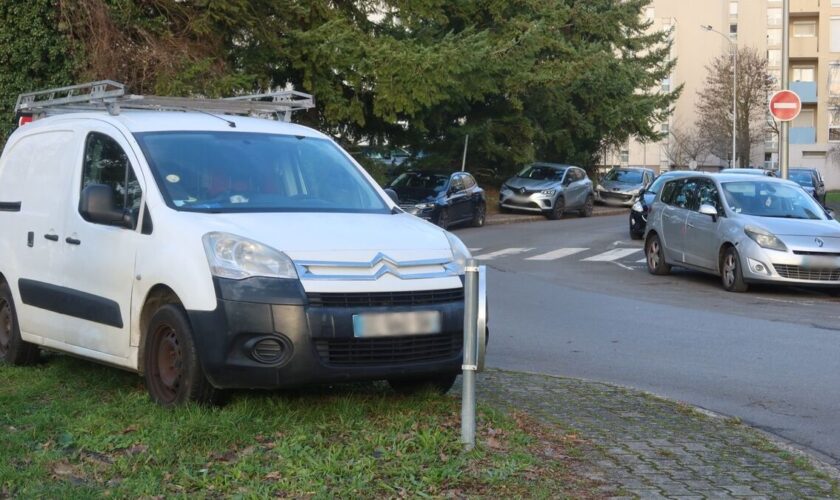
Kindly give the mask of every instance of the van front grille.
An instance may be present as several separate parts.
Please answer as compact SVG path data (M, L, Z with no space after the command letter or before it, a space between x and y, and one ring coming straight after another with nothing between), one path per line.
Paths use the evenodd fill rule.
M463 302L464 298L463 288L454 288L456 289L398 292L352 293L311 293L307 294L310 305L320 307L339 307L343 308L356 307L384 307L429 305L456 302Z
M316 349L323 364L338 366L381 366L428 362L450 359L461 355L463 340L462 332L437 335L409 336L386 338L368 338L322 339L316 340Z

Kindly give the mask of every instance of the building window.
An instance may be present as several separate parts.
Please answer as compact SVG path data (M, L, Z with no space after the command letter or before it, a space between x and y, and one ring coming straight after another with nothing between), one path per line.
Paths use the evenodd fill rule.
M767 38L768 46L772 47L777 46L782 46L782 29L768 29L767 34Z
M670 128L668 123L663 123L661 126L661 133L666 135L669 134Z
M834 63L829 66L829 92L831 96L840 96L840 63Z
M840 52L840 17L832 17L830 20L830 52Z
M625 146L620 152L620 162L625 165L629 163L629 151L628 146Z
M829 142L840 142L840 108L836 107L829 109Z
M840 7L840 0L831 0L831 6L834 7Z
M771 49L773 50L768 50L768 66L773 67L781 67L781 50L775 49Z
M815 67L793 67L791 75L791 80L795 82L815 82Z
M662 80L662 84L661 88L662 92L663 92L667 93L671 91L671 81L670 77L667 77Z
M738 2L736 1L731 1L729 5L729 12L730 16L737 16L738 12Z
M778 26L782 24L782 8L768 8L767 13L767 20L769 26Z
M803 21L801 22L794 22L792 32L794 37L800 38L801 37L816 37L816 21Z
M738 26L738 25L734 23L729 25L729 34L730 38L734 39L737 38Z

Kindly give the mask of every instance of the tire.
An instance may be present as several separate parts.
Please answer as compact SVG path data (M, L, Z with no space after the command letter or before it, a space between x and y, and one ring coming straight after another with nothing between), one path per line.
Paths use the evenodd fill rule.
M440 394L446 394L454 385L457 375L453 374L411 379L389 379L388 382L392 389L399 394L406 395L411 395L426 391L431 391Z
M562 218L565 212L565 202L563 198L559 197L555 202L553 207L550 211L546 213L546 217L550 220L558 220Z
M670 273L671 267L666 261L664 255L664 250L662 247L661 242L657 234L653 233L648 239L645 245L645 252L648 270L651 274L658 275L666 275Z
M735 247L729 246L724 253L721 262L721 280L724 289L730 292L739 293L745 292L749 289L749 285L744 281L741 264L740 257Z
M435 222L435 224L445 230L449 227L450 223L447 209L442 208L439 213Z
M484 227L486 220L486 206L484 203L480 203L476 208L472 222L472 227Z
M222 400L222 392L214 388L206 378L198 357L191 328L185 312L180 307L169 304L161 307L151 318L146 338L143 360L146 385L151 398L156 403L165 407L172 407L184 405L190 402L206 405L220 404Z
M579 216L584 218L591 217L593 213L594 205L594 199L590 194L587 198L583 206L579 212Z
M21 337L14 302L11 291L5 282L0 282L0 362L16 366L32 365L38 361L40 352L36 345L23 341Z

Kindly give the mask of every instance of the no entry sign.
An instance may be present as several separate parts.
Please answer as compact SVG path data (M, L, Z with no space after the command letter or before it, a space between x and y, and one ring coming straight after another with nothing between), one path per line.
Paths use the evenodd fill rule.
M800 98L795 92L788 90L782 90L773 94L769 102L769 108L772 115L776 120L784 122L790 121L794 119L799 115L802 106Z

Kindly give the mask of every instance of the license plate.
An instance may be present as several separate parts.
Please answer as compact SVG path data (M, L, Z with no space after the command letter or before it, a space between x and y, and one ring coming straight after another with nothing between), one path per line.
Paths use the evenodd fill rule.
M353 315L354 336L358 338L367 337L377 337L438 334L442 332L441 315L439 311L423 311L419 312L379 313Z

